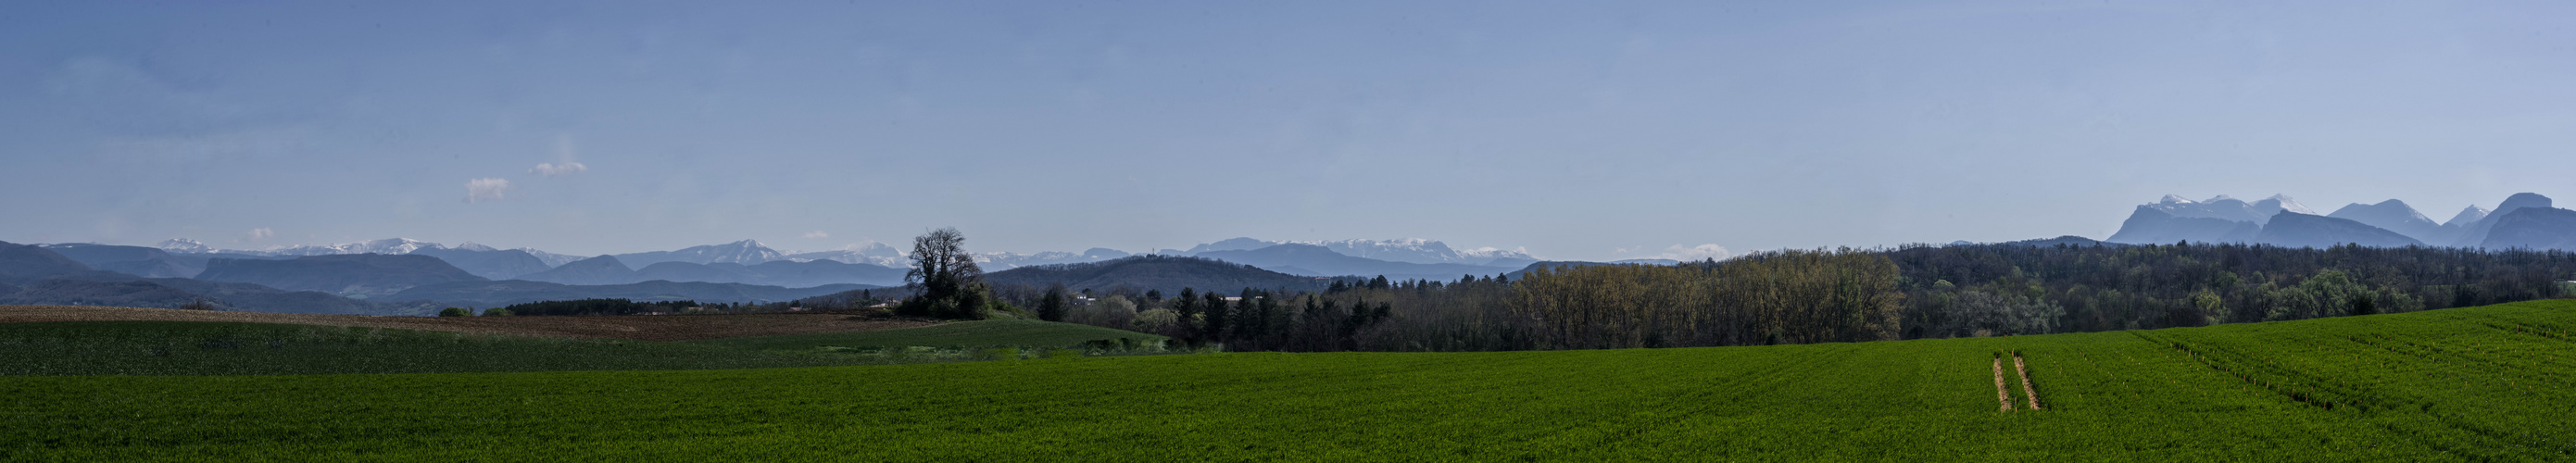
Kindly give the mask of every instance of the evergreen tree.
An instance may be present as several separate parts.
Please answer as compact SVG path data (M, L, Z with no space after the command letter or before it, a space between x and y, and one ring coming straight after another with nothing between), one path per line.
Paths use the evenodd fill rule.
M1050 287L1042 297L1037 310L1040 320L1058 322L1064 321L1069 305L1069 296L1064 285L1059 283Z
M1201 330L1201 337L1212 342L1220 341L1224 338L1226 329L1231 317L1229 304L1221 294L1210 290L1202 295L1205 314Z
M1177 297L1172 300L1169 307L1175 313L1177 330L1186 340L1196 340L1200 337L1197 335L1198 321L1203 312L1198 295L1193 288L1184 287Z

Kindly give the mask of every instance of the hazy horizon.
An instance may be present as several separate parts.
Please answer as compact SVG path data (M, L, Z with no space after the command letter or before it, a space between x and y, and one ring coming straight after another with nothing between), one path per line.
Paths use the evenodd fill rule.
M0 16L1 194L14 199L0 242L146 244L182 237L229 249L402 238L589 255L653 251L753 239L783 250L823 250L871 240L897 245L931 227L958 226L974 251L1150 251L1240 237L1290 241L1419 238L1567 260L1618 260L1721 245L1730 251L2108 236L2135 207L2163 196L2291 196L2318 212L2400 198L2435 221L2527 191L2564 199L2576 102L2576 32L2555 23L2576 5L2542 2L2469 3L2002 2L1724 5L1697 2L1196 4L1192 3L390 4L83 3L16 7Z

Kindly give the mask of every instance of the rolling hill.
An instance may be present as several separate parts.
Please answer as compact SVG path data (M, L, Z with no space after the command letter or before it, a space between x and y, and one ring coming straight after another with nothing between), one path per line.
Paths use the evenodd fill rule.
M2261 230L2254 241L2261 244L2288 247L2326 248L2348 244L2356 244L2368 247L2390 247L2421 246L2422 242L2399 233L2371 226L2354 220L2286 212L2274 216Z
M656 262L641 269L629 270L618 256L598 256L546 271L519 276L520 280L583 285L606 285L629 284L655 280L681 282L735 283L755 285L791 287L811 287L842 284L888 286L901 284L905 270L869 264L853 264L830 260L815 260L803 262L780 260L751 265L723 262L705 264L675 261Z
M195 278L208 281L252 283L279 289L321 291L344 296L367 298L391 295L413 287L443 283L487 281L434 257L423 255L339 254L306 256L288 260L210 259L205 271Z
M523 275L513 278L519 280L554 283L570 285L601 285L624 284L636 282L634 270L627 266L616 257L607 254L564 264L543 272Z
M495 280L510 279L524 275L547 271L551 268L540 258L527 250L500 250L469 243L455 247L429 247L413 250L410 254L432 256L479 277Z
M2238 221L2209 217L2179 217L2157 208L2139 206L2114 235L2104 241L2128 244L2168 244L2185 241L2200 243L2239 243L2255 240L2262 226L2250 221Z
M152 278L190 278L202 271L208 259L204 257L176 255L157 248L76 243L40 245L47 249L96 269Z
M56 277L86 275L104 273L53 251L37 246L0 242L0 282L15 282L28 283Z

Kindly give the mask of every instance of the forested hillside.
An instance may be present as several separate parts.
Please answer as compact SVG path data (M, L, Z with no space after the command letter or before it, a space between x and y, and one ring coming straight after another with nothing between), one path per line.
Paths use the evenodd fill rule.
M1670 266L1624 265L1542 266L1520 276L1470 277L1457 281L1374 281L1350 285L1336 283L1319 292L1265 288L1120 294L1072 310L1066 321L1164 334L1187 343L1220 343L1237 350L1338 351L1459 351L1714 346L2019 335L2141 329L2419 311L2570 296L2565 279L2576 272L2576 254L2554 251L2341 247L2323 249L2223 244L2125 246L2056 242L2049 244L1910 246L1889 250L1785 251ZM1013 303L1031 307L1039 302L1025 294Z
M2576 274L2576 252L2516 250L2483 251L2454 248L2381 248L2346 246L2323 249L2231 244L2128 246L2042 246L1986 245L1941 247L1911 246L1886 253L1903 272L1899 281L1906 295L1905 325L1908 338L1970 336L1982 330L1990 334L2034 334L2194 326L2222 323L2270 321L2473 306L2568 296L2560 281Z

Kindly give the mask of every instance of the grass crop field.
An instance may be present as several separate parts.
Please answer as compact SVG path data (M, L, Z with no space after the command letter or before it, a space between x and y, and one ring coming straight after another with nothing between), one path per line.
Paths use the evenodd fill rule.
M0 324L84 321L167 321L257 323L336 326L541 337L567 337L664 341L865 331L936 325L941 321L882 316L880 311L828 311L781 313L681 315L461 317L421 317L297 314L184 310L122 307L0 305Z
M1076 346L1088 341L1127 339L1162 341L1166 337L1087 325L1030 320L985 320L953 323L924 327L856 332L729 338L696 341L692 343L762 350L812 350L823 347L889 347L912 346L937 347L982 347L1005 346L1037 348L1059 348Z
M1028 356L1042 355L1044 349L1080 343L1068 339L1162 338L1151 335L1081 325L1032 321L983 321L874 332L741 338L736 342L674 342L523 336L313 325L167 321L102 321L82 322L0 323L0 376L127 375L264 375L730 369L923 363L995 357L987 347L1029 347ZM814 349L821 345L862 346L920 346L924 348L857 353L836 353ZM801 340L889 340L915 343L875 344L800 344Z
M100 459L475 460L573 459L930 460L1773 460L2567 460L2575 452L2576 302L2558 300L2391 315L2132 332L1764 347L1483 353L1249 353L737 370L255 376L13 376L0 385L0 460L79 461Z
M811 353L765 352L683 343L600 339L549 338L333 326L211 322L121 321L109 322L0 323L0 375L240 375L503 372L605 370L659 370L879 364L888 363L872 357Z

